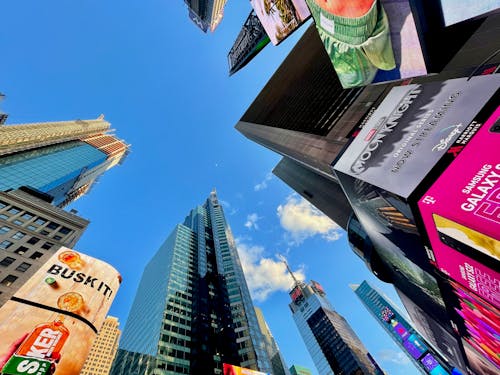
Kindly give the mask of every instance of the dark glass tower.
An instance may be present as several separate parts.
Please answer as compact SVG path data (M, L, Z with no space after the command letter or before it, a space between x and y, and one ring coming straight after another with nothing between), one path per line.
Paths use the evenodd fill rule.
M314 281L308 284L294 280L295 284L290 294L292 301L289 305L300 333L318 371L322 375L346 374L363 375L383 375L384 373L364 346L343 316L337 313L326 298L326 294L320 284Z
M271 366L241 266L234 240L214 190L203 206L193 208L182 224L178 224L147 266L144 272L123 334L119 353L111 371L112 375L147 374L222 374L223 362L260 371L270 372ZM129 362L139 370L130 373Z

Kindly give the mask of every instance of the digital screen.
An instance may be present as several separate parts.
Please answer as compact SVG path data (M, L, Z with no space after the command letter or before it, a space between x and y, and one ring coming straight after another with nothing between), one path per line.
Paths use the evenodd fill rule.
M449 372L445 370L442 366L438 364L438 366L437 366L432 370L430 372L431 375L449 375Z
M394 320L393 323L393 330L404 340L408 337L409 333L407 329L400 323Z
M300 288L298 286L294 288L290 294L291 297L294 302L301 296L302 296L302 292Z
M403 345L407 350L413 358L418 359L427 351L427 348L415 334L413 334L409 336L407 340L403 342Z
M381 316L384 321L389 322L390 322L393 317L394 317L394 313L392 311L389 307L384 307L384 308L381 313Z
M428 353L428 354L424 356L424 358L420 361L425 367L428 371L430 371L439 365L439 364L432 354Z

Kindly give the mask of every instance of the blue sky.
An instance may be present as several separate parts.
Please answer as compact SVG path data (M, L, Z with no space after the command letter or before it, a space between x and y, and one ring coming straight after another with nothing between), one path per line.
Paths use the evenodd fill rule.
M121 138L132 144L132 151L123 165L108 172L88 195L72 205L91 223L76 249L110 262L122 273L124 280L110 313L119 317L123 327L143 268L173 228L195 205L203 203L212 188L216 187L220 199L224 201L226 216L240 247L240 253L251 275L249 283L288 364L299 364L316 370L295 326L288 307L287 280L276 254L286 254L292 268L322 284L335 308L347 318L368 349L389 374L407 374L418 373L359 302L347 285L367 279L398 301L392 288L377 281L347 246L345 233L323 218L282 182L269 174L280 157L245 138L232 128L303 32L305 26L276 48L270 44L245 69L228 78L227 54L250 10L250 2L229 0L223 20L214 34L204 35L187 17L187 10L182 0L79 1L53 0L49 1L17 0L0 4L2 19L0 73L0 91L8 95L1 108L10 114L8 123L20 123L95 118L103 113ZM273 270L273 277L264 285L263 270Z

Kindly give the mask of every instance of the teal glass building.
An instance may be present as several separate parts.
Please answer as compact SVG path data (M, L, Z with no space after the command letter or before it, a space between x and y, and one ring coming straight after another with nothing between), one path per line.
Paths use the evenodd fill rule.
M129 375L132 368L139 368L133 375L166 374L222 374L224 363L270 373L271 364L264 346L264 342L241 266L234 239L214 190L204 204L192 209L182 224L178 224L145 268L122 336L119 353L112 367L111 375ZM141 366L137 363L148 363Z
M389 299L370 286L365 280L359 285L350 285L355 293L371 314L415 365L423 374L438 375L447 375L452 373L452 368L444 358L435 350L428 343L398 311L394 304L389 301Z

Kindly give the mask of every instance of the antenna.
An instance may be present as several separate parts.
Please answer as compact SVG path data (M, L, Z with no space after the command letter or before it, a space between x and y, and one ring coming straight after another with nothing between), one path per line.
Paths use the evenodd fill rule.
M295 285L298 285L299 283L299 282L294 275L286 259L283 255L279 254L280 259L282 260L291 276L294 281Z

